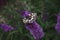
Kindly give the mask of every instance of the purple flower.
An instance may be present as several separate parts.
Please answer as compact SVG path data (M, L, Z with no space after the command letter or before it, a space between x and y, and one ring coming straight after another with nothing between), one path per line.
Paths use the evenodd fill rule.
M56 23L55 30L58 32L56 33L60 35L60 13L58 13L57 18L57 25Z
M25 25L26 29L28 29L34 38L35 39L37 40L43 38L44 37L44 33L43 30L39 24L35 21L32 23L26 23ZM24 16L24 17L28 16L29 12L30 11L25 11L22 13L22 15L23 13L22 18L24 14Z
M0 24L0 28L1 28L6 32L13 30L14 30L14 28L6 24Z
M28 14L30 14L30 12L29 11L23 11L21 15L22 15L22 17L25 17L28 16ZM27 13L28 13L28 14Z
M34 39L40 39L44 37L44 33L40 25L38 25L38 22L37 24L35 20L34 22L30 24L26 24L26 29L28 29L32 35L33 35Z

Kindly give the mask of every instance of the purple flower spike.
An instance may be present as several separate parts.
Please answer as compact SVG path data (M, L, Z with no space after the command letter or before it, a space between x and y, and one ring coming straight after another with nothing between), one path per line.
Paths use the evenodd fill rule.
M14 30L14 28L6 24L0 24L0 27L6 32L13 30Z
M60 35L60 12L57 17L57 23L55 27L55 30L58 32L56 33Z
M34 20L34 22L30 24L26 24L26 29L28 29L32 35L33 35L34 39L40 39L44 37L44 33L43 30L40 25L38 25Z
M35 21L31 22L33 23L25 23L26 30L27 29L28 29L34 38L36 40L42 39L44 37L44 33L43 30L39 24ZM26 16L27 15L28 17L29 12L28 11L22 14L26 15L25 16L24 19ZM22 17L23 17L23 16L22 15Z

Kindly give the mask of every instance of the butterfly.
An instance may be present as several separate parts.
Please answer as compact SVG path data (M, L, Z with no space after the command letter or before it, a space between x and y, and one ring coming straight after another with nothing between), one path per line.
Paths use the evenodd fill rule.
M31 13L29 14L27 15L29 16L24 17L23 20L24 23L33 23L34 20L35 22L37 15L37 13Z

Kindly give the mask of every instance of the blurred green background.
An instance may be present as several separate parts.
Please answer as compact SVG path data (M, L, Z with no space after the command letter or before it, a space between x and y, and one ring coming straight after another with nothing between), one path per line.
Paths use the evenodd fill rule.
M21 15L21 10L27 9L32 12L36 12L38 14L37 19L38 20L36 20L39 25L41 25L42 29L43 28L45 35L43 39L41 40L60 40L60 36L56 33L55 29L55 25L57 20L55 19L57 19L57 15L60 10L60 0L8 0L8 1L0 10L0 15L2 15L4 17L7 24L11 25L11 26L16 28L16 30L11 32L4 32L3 29L0 28L0 40L34 40L33 36L31 35L29 31L25 28L24 23L23 24L22 19L20 13ZM48 16L47 17L47 21L43 22L42 19L42 13L44 12L43 9L45 6L45 10Z

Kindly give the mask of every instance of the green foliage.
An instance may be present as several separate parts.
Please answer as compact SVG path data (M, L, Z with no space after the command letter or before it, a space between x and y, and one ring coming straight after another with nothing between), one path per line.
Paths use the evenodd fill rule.
M30 33L25 27L23 22L22 21L21 14L20 16L21 11L20 13L17 11L24 9L22 8L26 9L26 8L32 12L37 12L38 16L37 15L37 20L36 20L38 24L42 27L45 33L45 35L43 39L41 40L60 40L60 36L56 34L55 28L56 20L56 16L59 11L60 11L58 7L59 7L60 2L57 0L9 0L9 1L0 12L0 15L3 15L5 17L6 21L6 23L16 28L16 30L14 31L5 33L1 28L0 31L0 40L34 40L34 39ZM46 22L43 22L42 19L41 15L42 17L41 13L42 15L42 10L44 2L46 5L45 4L46 10L48 14L48 17L46 18L48 18ZM21 4L22 3L23 3L24 2L28 2L25 4L27 5L23 7ZM21 2L21 3L20 3L20 2Z

